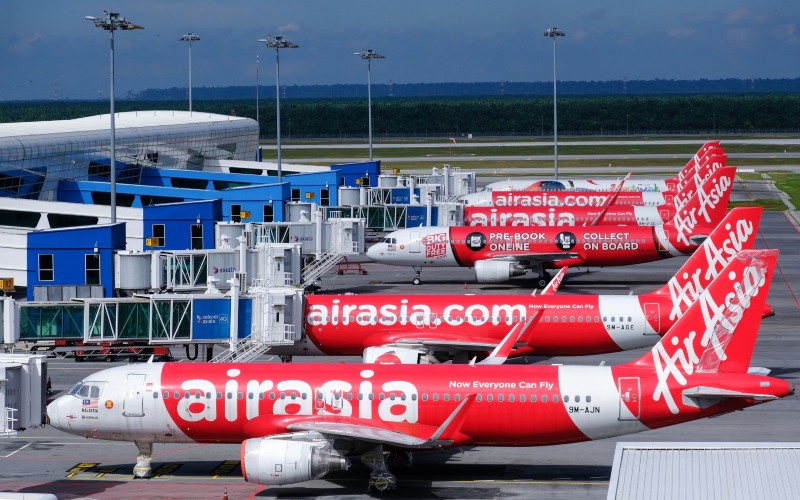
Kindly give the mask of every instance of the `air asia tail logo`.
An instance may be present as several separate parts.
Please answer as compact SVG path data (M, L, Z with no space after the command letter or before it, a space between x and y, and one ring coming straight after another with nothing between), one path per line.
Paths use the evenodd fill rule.
M712 213L724 196L726 192L731 186L731 179L727 176L723 176L713 182L713 186L706 192L703 186L698 186L696 195L699 201L699 207L684 208L681 214L676 214L674 221L674 225L677 230L676 240L690 247L689 238L696 226L700 223L715 225L715 221L712 220ZM702 220L698 220L698 216L702 216Z
M477 232L468 234L466 240L466 244L469 249L475 251L479 251L486 247L487 239L484 234Z
M670 390L670 381L682 387L688 385L688 378L696 372L716 372L719 363L726 359L725 350L746 309L750 306L751 299L757 295L766 282L767 266L763 261L755 259L743 271L738 281L735 270L730 271L732 286L719 305L709 289L705 290L699 297L700 314L694 315L696 323L688 326L694 329L685 335L674 336L671 343L661 342L653 347L651 351L658 381L653 393L653 401L663 400L673 414L679 413L679 409Z
M684 314L710 282L716 278L735 255L746 246L752 247L750 240L755 231L752 221L741 219L736 221L735 227L730 223L726 223L724 228L727 233L724 240L720 237L710 238L696 251L695 256L699 261L697 266L692 272L684 272L671 278L668 283L672 307L669 318L675 320Z
M573 233L569 232L562 232L557 235L556 240L556 245L559 249L564 251L568 251L575 247L577 243L577 238Z

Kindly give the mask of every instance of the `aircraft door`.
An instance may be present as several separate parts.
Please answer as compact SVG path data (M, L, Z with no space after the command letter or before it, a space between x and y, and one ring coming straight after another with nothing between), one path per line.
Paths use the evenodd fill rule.
M315 389L314 400L314 407L318 414L340 414L342 410L344 397L342 389L330 389L326 390L319 387Z
M146 375L142 374L128 374L126 382L123 405L123 415L127 417L139 417L144 416L143 400L144 386Z
M408 246L409 253L420 253L420 244L421 236L420 231L412 231Z
M665 252L669 250L666 246L665 248L664 242L668 243L670 241L669 238L669 233L665 228L663 231L664 243L657 235L654 231L654 233L656 237L656 239L658 251L662 251Z
M659 213L662 223L668 223L671 219L670 215L668 210L660 210Z
M618 380L618 388L620 396L619 411L619 420L624 421L635 420L639 420L640 416L640 381L639 377L620 377Z
M651 335L658 334L660 330L660 307L658 303L644 303L645 323L645 335Z

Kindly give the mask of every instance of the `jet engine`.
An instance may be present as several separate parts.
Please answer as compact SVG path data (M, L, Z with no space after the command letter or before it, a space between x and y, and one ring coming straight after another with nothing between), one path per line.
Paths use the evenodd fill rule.
M476 261L474 267L476 278L479 283L486 283L503 282L507 281L512 277L525 275L527 270L514 262L486 260Z
M330 472L349 469L350 462L333 449L330 442L323 439L307 440L304 433L282 435L269 438L248 439L242 444L241 461L243 477L247 482L269 485L286 485L321 478Z
M430 355L431 354L428 349L414 346L407 346L387 345L385 346L373 346L365 349L363 355L363 363L372 364L425 364L435 362Z

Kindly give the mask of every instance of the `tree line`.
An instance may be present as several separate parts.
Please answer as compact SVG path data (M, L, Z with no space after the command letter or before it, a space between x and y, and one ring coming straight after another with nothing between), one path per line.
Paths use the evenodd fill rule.
M779 94L616 96L567 96L558 98L558 126L560 135L629 135L678 133L685 134L800 133L800 94ZM372 100L373 132L376 139L395 137L463 137L467 135L526 136L553 135L553 97L483 97L479 98L385 98ZM288 140L307 138L359 138L367 136L367 99L281 99L282 137ZM0 123L68 119L108 113L108 103L104 101L44 101L40 102L0 102ZM194 100L194 111L256 118L255 100ZM114 103L118 112L155 109L168 110L188 109L186 102L119 100ZM268 140L276 135L275 101L261 100L258 113L262 138Z

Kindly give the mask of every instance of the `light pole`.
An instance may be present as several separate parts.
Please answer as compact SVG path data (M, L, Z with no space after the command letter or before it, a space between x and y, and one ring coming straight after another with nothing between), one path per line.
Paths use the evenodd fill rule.
M179 38L179 41L187 41L189 44L189 112L192 113L192 47L192 42L201 40L199 36L193 33L189 33L184 35Z
M366 49L353 54L360 55L361 58L368 60L368 119L369 127L368 125L369 143L369 160L373 161L372 125L371 100L371 59L386 58L371 49Z
M553 105L554 121L554 176L557 181L558 178L558 163L557 140L557 93L556 70L556 38L565 36L565 33L557 28L549 28L544 32L544 36L550 36L553 40L553 91L554 101Z
M281 149L281 131L280 108L280 87L279 64L279 50L283 48L298 48L299 46L283 38L283 36L274 36L270 35L265 39L261 39L258 41L265 43L268 48L275 48L276 52L276 106L277 124L276 128L277 136L277 153L278 175L278 183L282 182Z
M260 137L260 128L259 105L259 75L260 65L259 54L260 53L256 52L256 60L257 64L256 71L256 119L259 129L259 139Z
M102 18L91 16L85 16L85 19L91 22L98 27L110 32L110 146L111 150L110 167L110 181L111 187L110 194L111 216L111 223L116 223L116 164L115 131L114 88L115 77L114 66L115 68L114 49L114 31L118 30L126 30L143 29L143 27L129 22L118 13L111 13L104 11Z

